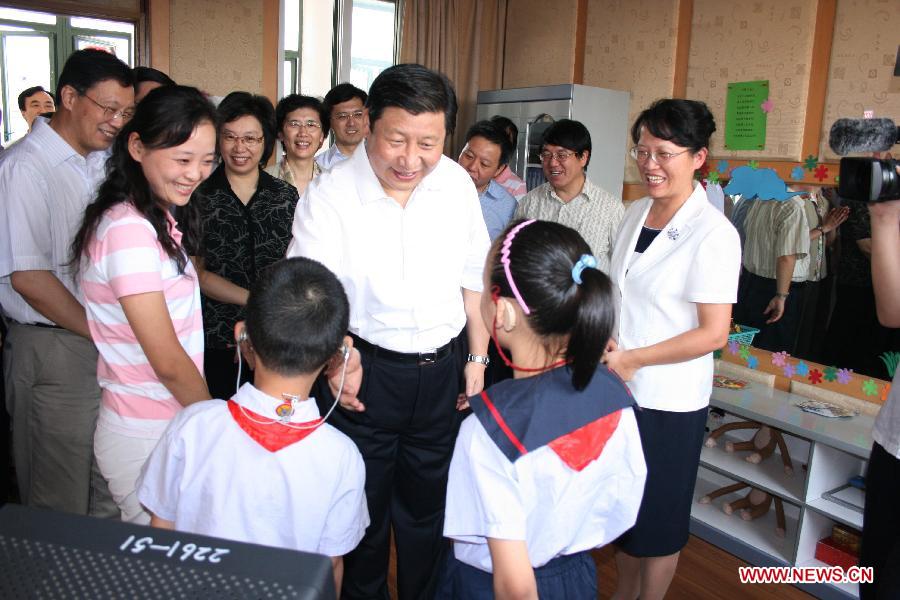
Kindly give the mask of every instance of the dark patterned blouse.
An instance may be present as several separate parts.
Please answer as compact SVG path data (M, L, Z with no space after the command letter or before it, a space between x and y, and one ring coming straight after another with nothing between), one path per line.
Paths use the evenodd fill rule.
M296 188L260 170L257 190L245 206L233 192L225 174L224 166L220 165L214 172L196 191L191 201L198 206L202 231L199 253L205 261L205 268L246 289L250 287L264 269L284 257L291 238L291 230L295 208L299 198ZM202 302L206 347L222 349L234 346L234 324L244 318L244 307L219 302L203 295Z

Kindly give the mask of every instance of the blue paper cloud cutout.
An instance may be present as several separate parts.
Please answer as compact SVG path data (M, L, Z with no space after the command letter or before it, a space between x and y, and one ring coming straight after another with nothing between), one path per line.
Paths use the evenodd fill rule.
M731 173L731 179L724 189L725 193L733 196L740 194L745 200L754 199L783 201L804 192L797 192L789 191L786 184L777 174L775 170L770 168L754 169L748 166L742 166L734 169Z

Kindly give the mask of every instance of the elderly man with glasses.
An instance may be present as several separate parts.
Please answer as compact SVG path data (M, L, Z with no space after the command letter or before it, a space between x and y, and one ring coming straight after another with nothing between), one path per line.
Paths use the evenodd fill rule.
M333 133L333 145L316 157L316 162L322 169L329 170L337 163L349 158L361 142L369 133L369 123L368 112L365 106L368 99L366 92L348 83L340 83L333 88L325 95L324 102L330 116L330 126Z
M551 125L545 132L540 155L544 175L547 182L529 192L519 203L514 219L536 219L556 222L574 229L587 241L596 259L600 270L608 272L612 250L619 224L624 214L624 206L621 199L594 184L587 176L585 170L590 161L591 147L590 133L582 123L564 118Z
M72 238L105 175L104 167L110 146L131 116L134 106L132 69L109 52L88 49L74 52L64 65L57 84L57 110L49 121L37 116L30 134L4 152L0 161L0 303L9 326L4 356L7 408L12 418L14 460L22 502L27 505L95 516L118 516L118 510L94 462L93 437L102 398L97 379L97 351L91 339L70 253Z

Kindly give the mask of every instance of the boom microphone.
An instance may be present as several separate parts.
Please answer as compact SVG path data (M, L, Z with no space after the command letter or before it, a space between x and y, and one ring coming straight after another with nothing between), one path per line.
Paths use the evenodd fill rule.
M881 152L889 150L892 146L900 142L900 130L890 118L855 119L843 118L837 120L831 128L829 138L829 145L835 153L842 156L855 152Z

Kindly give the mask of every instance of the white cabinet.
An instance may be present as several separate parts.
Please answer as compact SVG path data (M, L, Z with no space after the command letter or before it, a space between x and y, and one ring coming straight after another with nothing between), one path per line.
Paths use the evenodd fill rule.
M741 390L714 389L710 405L726 411L726 419L751 420L775 427L783 433L793 462L793 475L785 474L778 451L760 464L754 465L744 460L747 453L731 454L724 451L726 440L738 441L752 437L753 430L741 430L721 436L716 448L703 448L692 512L691 532L753 564L761 566L825 566L814 558L816 542L829 535L834 522L862 529L862 514L824 497L825 493L843 485L853 476L864 474L871 445L872 416L862 415L847 419L829 419L801 411L796 405L805 398L754 383ZM735 482L747 483L783 499L787 531L783 538L776 535L774 508L762 518L752 521L743 521L738 514L726 515L722 510L722 504L741 498L748 489L715 499L712 504L701 504L696 501L711 491ZM857 598L859 593L856 585L819 584L799 586L819 598Z

